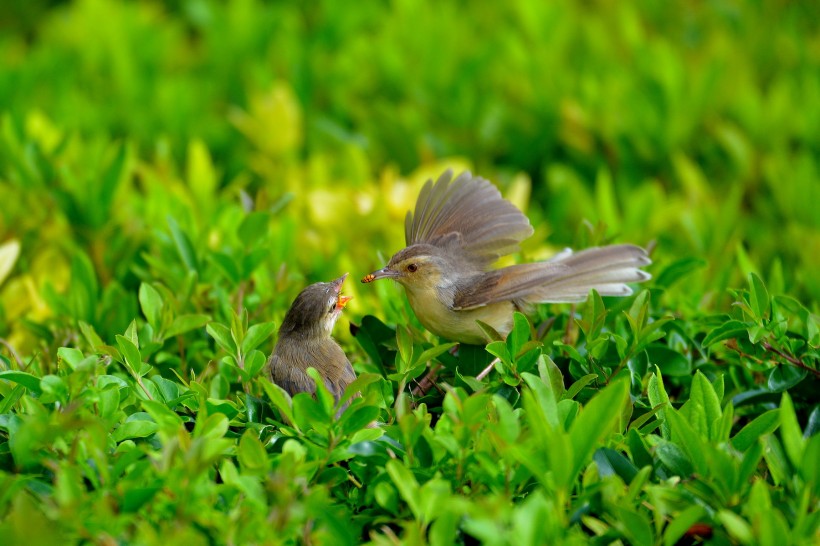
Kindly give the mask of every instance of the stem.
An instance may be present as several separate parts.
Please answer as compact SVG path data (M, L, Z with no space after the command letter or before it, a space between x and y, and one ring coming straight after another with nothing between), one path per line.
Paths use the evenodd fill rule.
M154 399L153 397L147 389L142 381L142 379L137 372L134 375L137 382L144 392L149 399L153 401Z
M430 369L425 375L411 391L411 395L414 397L424 396L435 384L435 379L442 365L438 363L433 366Z
M820 378L820 371L814 369L808 366L798 359L790 355L785 353L774 347L767 341L762 341L762 345L766 350L774 353L786 360L788 362L795 366L806 370L812 373L815 377Z
M480 381L487 377L494 368L496 364L500 362L500 358L496 358L487 365L476 377L476 379Z

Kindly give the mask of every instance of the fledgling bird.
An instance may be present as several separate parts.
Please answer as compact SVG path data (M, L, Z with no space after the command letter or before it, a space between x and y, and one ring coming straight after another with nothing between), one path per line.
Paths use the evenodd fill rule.
M514 310L529 311L534 303L582 302L593 287L603 296L626 296L633 292L626 283L643 282L651 276L639 268L652 263L645 250L635 245L615 245L591 248L574 253L568 249L547 261L513 265L499 269L489 269L500 257L519 251L519 243L534 233L528 218L510 202L502 198L497 188L488 181L465 172L452 181L452 170L447 170L434 185L431 179L423 187L417 200L414 212L408 212L405 223L406 247L392 256L387 266L364 277L361 282L367 283L384 278L394 279L404 286L410 304L419 320L428 330L441 337L468 344L483 344L489 341L476 321L481 320L505 336L512 330Z
M340 346L331 336L333 328L351 297L342 295L341 289L347 274L333 281L315 283L308 286L297 296L286 314L279 331L279 338L269 361L271 380L292 395L301 392L315 393L314 381L306 373L309 367L315 368L324 379L325 384L338 403L348 385L355 380L356 376L351 364Z

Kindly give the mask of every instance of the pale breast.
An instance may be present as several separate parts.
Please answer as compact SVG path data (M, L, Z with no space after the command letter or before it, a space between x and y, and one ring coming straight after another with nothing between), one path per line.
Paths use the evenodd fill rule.
M410 304L419 320L428 330L441 337L467 344L483 345L489 341L475 321L479 320L490 325L505 337L512 328L513 306L511 302L501 302L473 309L455 311L440 301L438 294L431 290L422 290L415 292L408 289L407 294Z

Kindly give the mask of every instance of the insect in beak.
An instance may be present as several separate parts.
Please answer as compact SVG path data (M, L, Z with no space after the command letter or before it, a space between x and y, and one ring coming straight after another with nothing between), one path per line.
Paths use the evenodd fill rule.
M363 278L361 280L362 283L369 283L379 279L386 278L395 278L399 276L398 272L387 267L385 267L367 275Z

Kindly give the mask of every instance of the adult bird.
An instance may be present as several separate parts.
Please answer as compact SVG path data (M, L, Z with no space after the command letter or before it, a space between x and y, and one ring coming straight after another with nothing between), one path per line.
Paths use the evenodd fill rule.
M393 255L386 266L364 277L361 282L368 283L378 279L392 279L404 286L410 304L419 320L428 330L441 337L467 344L483 344L489 341L477 321L486 323L505 336L511 331L514 310L529 312L534 303L582 302L593 287L603 296L625 296L633 293L628 284L647 280L651 276L640 268L652 262L643 248L627 244L598 247L573 252L568 249L547 261L519 264L497 269L489 267L501 257L518 251L520 242L534 234L527 217L509 201L503 199L496 187L488 181L466 171L453 181L450 169L434 183L430 179L422 188L413 212L408 212L405 223L406 247Z

